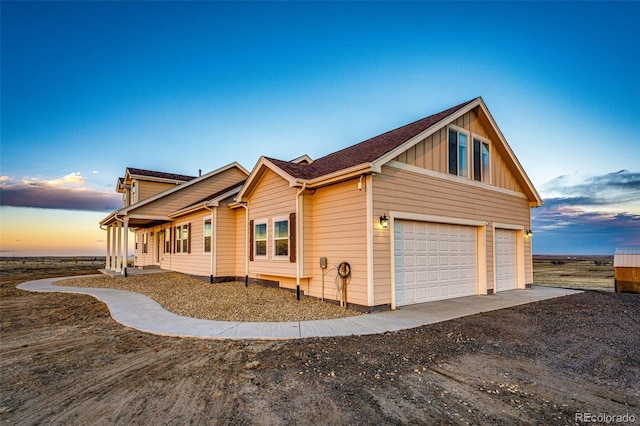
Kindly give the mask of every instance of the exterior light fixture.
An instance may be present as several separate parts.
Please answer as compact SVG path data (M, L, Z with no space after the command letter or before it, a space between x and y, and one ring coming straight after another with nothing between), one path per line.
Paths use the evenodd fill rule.
M385 213L380 218L380 224L383 229L387 229L389 225L389 220Z
M533 231L531 229L527 229L525 232L525 237L530 238L533 236Z

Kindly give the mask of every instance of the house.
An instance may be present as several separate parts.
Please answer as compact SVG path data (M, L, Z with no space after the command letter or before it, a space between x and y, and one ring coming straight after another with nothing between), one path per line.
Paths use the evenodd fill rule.
M637 247L633 248L617 248L614 254L614 280L616 293L617 292L640 293L640 248Z
M344 302L357 309L372 311L437 300L523 288L532 282L531 221L530 208L540 206L543 202L480 97L314 160L305 155L289 162L262 156L249 174L233 164L237 181L222 184L221 170L185 181L111 214L100 224L116 229L110 240L109 259L122 250L113 250L124 221L135 230L137 245L135 256L137 267L153 266L210 277L211 281L237 280L269 282L327 300ZM203 188L202 199L187 198L188 188ZM122 186L134 185L125 178ZM114 269L113 259L107 267ZM122 266L115 260L115 269Z
M100 224L107 232L107 255L106 270L122 273L125 267L124 260L128 258L128 230L134 231L135 245L134 266L141 268L159 268L196 275L215 276L222 272L235 276L235 256L218 269L217 260L228 261L225 256L235 255L236 235L235 227L224 227L226 221L235 220L236 214L226 207L238 193L249 172L237 163L233 163L197 177L130 168L126 169L124 178L119 178L116 190L123 194L123 207L103 219ZM220 251L219 257L212 255Z

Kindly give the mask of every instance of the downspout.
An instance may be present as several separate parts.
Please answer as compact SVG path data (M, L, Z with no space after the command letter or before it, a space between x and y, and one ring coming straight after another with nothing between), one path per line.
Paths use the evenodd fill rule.
M245 210L245 287L249 286L248 285L249 267L249 249L250 251L249 244L249 208L247 202L240 202L240 206L242 206Z
M297 300L300 300L300 281L303 270L302 271L303 261L302 256L303 250L302 246L303 242L302 228L303 218L303 206L300 205L300 196L306 189L307 183L303 182L296 195L296 292Z
M217 208L209 208L206 203L202 206L211 212L211 235L210 266L210 283L213 284L213 279L217 274L217 261L216 257L217 237Z

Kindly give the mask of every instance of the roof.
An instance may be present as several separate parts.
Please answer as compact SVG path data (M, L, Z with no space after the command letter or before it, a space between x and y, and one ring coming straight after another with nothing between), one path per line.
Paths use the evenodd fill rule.
M305 184L309 188L322 186L368 173L381 173L382 167L397 156L444 126L476 108L482 113L497 136L496 145L502 149L505 162L514 172L516 179L529 199L530 208L543 205L542 199L507 142L481 97L477 97L448 109L400 127L310 162L285 161L266 157L262 157L252 172L245 186L240 193L238 199L243 200L255 187L254 181L259 179L264 172L265 167L272 170L288 181L293 188Z
M338 171L347 169L362 164L371 163L398 147L438 122L456 112L477 99L475 98L446 110L400 127L315 160L311 164L291 162L265 157L269 161L290 175L295 178L308 180L331 174Z
M170 180L189 181L194 179L197 177L178 174L162 172L148 170L135 168L127 167L127 171L130 175L143 176L154 178L165 179Z
M246 180L223 189L215 193L201 199L187 206L181 208L169 214L168 217L172 218L195 211L203 209L207 203L211 207L211 203L215 203L217 206L217 202L236 194L239 193Z
M617 248L614 255L614 267L629 267L640 268L640 247L633 247L631 248Z

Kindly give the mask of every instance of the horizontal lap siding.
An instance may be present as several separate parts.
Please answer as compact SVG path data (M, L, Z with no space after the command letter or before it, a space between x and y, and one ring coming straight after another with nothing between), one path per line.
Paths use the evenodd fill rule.
M328 261L328 267L325 279L325 298L337 300L336 283L337 271L332 269L344 260L350 264L352 272L351 279L347 287L347 302L364 305L368 305L367 290L366 196L365 190L358 190L358 179L317 189L312 198L312 212L313 217L312 226L313 245L312 252L312 277L309 284L312 296L320 297L322 290L322 270L319 265L320 257L326 257Z
M133 209L130 214L166 215L184 208L207 197L241 182L245 180L246 176L236 168L232 168L216 175L163 197L146 205Z
M296 200L297 188L291 188L286 180L270 170L267 170L255 187L248 201L251 221L268 219L267 232L267 259L261 259L257 258L250 262L250 273L251 277L264 276L296 277L296 263L292 263L287 259L273 259L273 217L287 216L296 211Z
M176 186L176 184L146 181L142 180L136 180L136 184L138 193L138 202L164 191L172 188Z
M230 198L225 201L220 203L217 209L217 229L216 248L215 253L217 262L216 269L216 276L235 276L237 269L236 262L237 250L236 245L244 246L243 239L238 239L237 222L237 218L239 211L230 209L227 205L234 199ZM244 223L240 226L244 227Z
M186 224L191 224L191 253L172 253L171 270L194 275L207 276L211 275L211 254L203 252L204 243L203 238L203 229L204 219L212 217L210 211L204 211L183 217L175 221L174 226L178 226Z
M246 237L246 208L236 208L231 211L234 213L235 231L235 242L236 240L235 249L235 272L230 275L236 276L245 276L247 271L246 272L247 243L248 239Z
M488 221L487 232L487 266L488 288L493 288L493 231L490 223L501 223L521 226L527 229L530 225L530 209L526 198L471 186L460 182L433 177L385 166L381 174L374 176L374 213L396 211L471 220ZM390 284L391 280L390 259L390 243L389 230L375 230L374 235L375 304L390 303ZM531 262L525 261L525 274L526 282L532 282ZM525 259L530 259L531 248L530 240L525 239Z
M155 237L155 232L153 238L150 233L151 229L146 230L138 230L133 234L129 234L128 238L134 238L134 266L138 267L153 265L155 264L154 259L154 246L153 241ZM147 253L143 253L143 235L146 231L148 234L148 248ZM124 244L124 239L122 239L122 244ZM117 239L116 242L117 245Z

